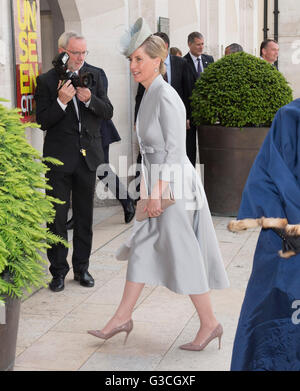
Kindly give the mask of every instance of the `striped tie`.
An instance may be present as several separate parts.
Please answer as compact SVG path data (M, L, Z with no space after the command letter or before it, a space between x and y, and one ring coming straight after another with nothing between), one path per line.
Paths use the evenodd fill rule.
M203 72L202 65L200 58L197 58L197 63L198 61L197 68L197 72L199 78L202 72Z

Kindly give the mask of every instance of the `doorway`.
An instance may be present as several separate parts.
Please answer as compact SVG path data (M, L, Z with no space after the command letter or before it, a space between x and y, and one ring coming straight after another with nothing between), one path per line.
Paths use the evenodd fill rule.
M41 32L42 61L42 73L46 72L52 68L52 61L58 50L57 44L59 36L64 32L65 28L65 24L63 16L59 5L58 0L40 0Z

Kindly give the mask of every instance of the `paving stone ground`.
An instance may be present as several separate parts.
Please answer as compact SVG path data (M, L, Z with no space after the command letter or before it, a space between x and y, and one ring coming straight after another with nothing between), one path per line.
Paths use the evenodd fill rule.
M188 296L176 294L163 287L146 286L136 305L133 316L134 328L128 339L127 344L123 345L124 334L118 335L107 341L97 339L87 334L86 329L101 329L114 312L120 300L125 280L127 262L117 261L114 256L116 249L129 235L131 225L124 225L122 208L118 206L95 208L93 248L89 270L95 279L95 286L91 288L84 288L74 281L72 270L67 274L64 292L54 293L44 287L22 302L17 345L17 354L14 371L192 371L229 371L234 337L243 298L252 267L252 261L259 230L250 230L241 234L234 234L227 231L226 227L230 218L213 216L213 220L230 283L230 289L211 291L212 303L218 320L222 323L224 330L221 350L218 350L218 340L212 342L202 352L192 352L180 350L178 346L192 340L199 327L199 322L193 306ZM72 231L68 240L72 241Z

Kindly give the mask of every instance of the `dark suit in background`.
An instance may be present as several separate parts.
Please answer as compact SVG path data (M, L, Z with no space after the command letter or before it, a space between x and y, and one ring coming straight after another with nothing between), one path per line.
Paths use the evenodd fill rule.
M74 273L84 273L88 270L92 241L93 203L95 186L96 172L98 165L104 162L104 157L100 129L101 119L111 119L113 112L113 108L105 92L101 79L100 69L84 63L80 71L93 73L95 83L91 90L91 98L88 108L82 101L77 100L81 125L81 131L79 131L79 120L72 100L68 103L65 112L57 101L58 94L57 90L59 79L56 71L52 69L46 73L41 75L37 79L37 86L35 95L36 105L36 119L42 129L47 131L44 143L43 155L57 158L63 162L64 166L54 166L50 165L51 169L47 174L52 190L47 190L48 194L66 202L62 205L55 204L56 214L54 222L48 226L53 233L67 239L67 231L66 226L70 195L72 190L72 203L74 218L73 249L72 261ZM67 258L68 249L61 245L56 245L47 251L48 258L51 264L50 271L54 277L66 275L69 269Z
M187 119L190 120L190 129L187 130L186 144L187 154L191 162L195 167L196 163L196 138L197 126L193 122L191 115L191 108L190 101L188 98L187 113ZM195 83L200 76L199 76L195 67L194 62L189 52L183 57L187 61L189 72L189 85L190 97L195 84ZM210 64L214 62L213 57L209 55L201 54L201 57L204 70Z
M113 172L109 166L109 146L110 144L121 140L117 130L112 120L102 120L101 126L102 144L104 155L104 162L107 166L106 174L98 175L99 180L104 180L108 176L108 187L120 202L124 210L124 214L125 222L128 223L131 221L134 216L135 212L133 200L130 197L127 190L120 181L118 176ZM101 78L106 94L108 89L108 80L104 70L100 69Z
M111 119L107 120L102 120L100 130L102 138L102 144L103 150L110 147L109 146L110 144L121 140L121 139L117 130ZM108 80L106 75L103 69L99 68L102 84L106 94L107 94L108 88Z

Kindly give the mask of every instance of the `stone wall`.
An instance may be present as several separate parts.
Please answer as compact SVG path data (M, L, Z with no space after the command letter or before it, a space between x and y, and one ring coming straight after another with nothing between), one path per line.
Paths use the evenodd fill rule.
M289 82L293 90L294 98L295 99L300 97L300 75L299 71L300 61L300 2L292 0L279 1L279 23L278 27L279 39L279 58L278 62L280 70ZM269 22L270 20L269 29L270 27L269 36L272 39L274 35L274 18L272 13L273 9L273 1L269 2Z
M240 43L247 52L258 56L260 43L263 38L263 0L184 0L93 0L41 0L42 20L42 38L44 58L43 65L44 71L48 70L57 48L57 38L63 30L74 29L86 36L90 53L86 61L105 69L109 82L108 94L114 106L114 115L113 120L123 141L111 145L110 158L112 164L124 179L128 174L127 168L136 161L138 149L134 125L133 114L135 102L136 86L130 75L128 61L120 54L119 41L122 34L140 15L145 17L153 32L157 31L159 17L169 18L171 46L178 46L185 55L188 51L187 40L188 33L199 30L205 37L205 52L213 55L216 60L223 56L225 47L232 42ZM300 94L300 88L298 66L300 62L300 3L293 0L279 1L280 11L279 21L280 49L279 68L291 84L296 99ZM14 82L11 27L10 2L6 0L0 0L1 11L0 18L0 80L1 96L8 98L14 105ZM32 143L41 148L43 137L40 131L28 131L28 136ZM274 32L273 21L273 1L269 0L269 34L271 38ZM120 155L127 158L126 168L123 158L122 164L118 164Z

